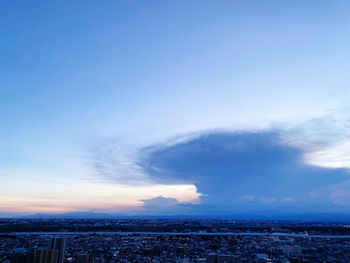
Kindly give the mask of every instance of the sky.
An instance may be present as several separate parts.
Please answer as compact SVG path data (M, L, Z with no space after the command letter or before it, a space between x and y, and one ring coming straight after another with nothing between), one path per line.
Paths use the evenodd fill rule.
M307 212L348 213L350 208L350 109L348 105L350 94L350 3L346 1L302 0L194 1L125 1L21 1L1 0L0 6L0 215L5 216L40 213L57 213L85 211L132 215L213 215L275 211L281 213L303 213Z

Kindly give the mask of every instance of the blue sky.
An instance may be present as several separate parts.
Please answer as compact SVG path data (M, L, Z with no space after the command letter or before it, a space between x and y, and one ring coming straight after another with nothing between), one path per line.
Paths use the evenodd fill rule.
M271 170L260 170L259 185L264 188L273 180L277 188L288 190L288 197L261 191L245 170L243 191L235 197L253 210L275 209L281 211L287 207L296 212L308 211L311 206L323 211L347 211L350 200L350 182L345 175L350 165L348 147L349 110L350 26L350 4L346 1L83 1L53 3L44 1L29 2L3 0L0 4L0 120L0 178L3 189L0 195L0 211L4 214L42 212L94 211L146 213L150 203L176 204L171 213L211 213L211 201L227 198L219 194L228 183L232 188L243 181L226 180L217 175L224 172L226 178L235 178L237 166L231 157L237 154L236 149L226 149L227 145L258 140L256 146L280 165L270 167L274 172L285 173L289 179L271 179ZM264 147L258 139L272 133L279 150L290 149L296 152L290 159L279 163L275 148ZM302 194L288 187L288 181L299 182L305 182ZM218 188L203 188L205 182L198 179L204 177L210 183L213 177L218 179ZM161 165L155 175L148 162L155 157ZM189 159L187 177L179 181L179 172ZM226 207L235 211L242 207L242 203L228 202ZM167 205L153 210L159 213L170 213ZM264 159L258 153L254 162L264 165ZM214 157L210 159L216 165L208 167L206 154ZM294 176L291 166L304 170ZM195 150L190 147L199 143L204 146ZM177 155L161 155L178 150ZM187 211L177 211L179 203ZM249 147L242 152L251 152Z

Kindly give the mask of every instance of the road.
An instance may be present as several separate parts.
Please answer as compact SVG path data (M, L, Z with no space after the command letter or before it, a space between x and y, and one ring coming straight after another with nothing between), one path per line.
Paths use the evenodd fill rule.
M316 238L321 238L332 239L336 238L341 239L350 239L350 235L311 235L305 234L283 233L278 232L274 233L268 233L262 232L264 233L254 232L239 232L241 233L233 232L220 232L216 233L196 232L17 232L15 233L0 233L0 235L14 235L18 236L25 235L63 235L67 236L74 235L91 235L95 234L100 235L157 235L180 236L185 236L183 235L192 236L266 236L281 237Z

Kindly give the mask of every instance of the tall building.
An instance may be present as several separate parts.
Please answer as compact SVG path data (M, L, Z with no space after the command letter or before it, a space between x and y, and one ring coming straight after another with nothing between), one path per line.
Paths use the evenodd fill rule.
M49 243L48 249L55 249L59 251L58 263L64 263L65 259L66 240L66 238L64 237L60 238L54 237L56 238L51 238L51 241L50 239Z
M34 253L34 258L33 262L36 263L64 263L65 259L66 239L67 238L56 238L56 237L50 239L48 247L35 250Z
M34 251L34 263L58 263L59 255L59 250L57 249L49 249L43 248L45 249L38 249Z

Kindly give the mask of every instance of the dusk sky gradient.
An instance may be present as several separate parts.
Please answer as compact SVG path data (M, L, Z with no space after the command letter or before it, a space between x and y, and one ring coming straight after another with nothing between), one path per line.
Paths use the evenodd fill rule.
M271 211L294 213L315 212L335 212L350 213L350 38L350 1L301 0L189 1L110 1L20 1L2 0L0 6L0 216L81 211L116 213L131 215L143 214L162 215L213 215Z

